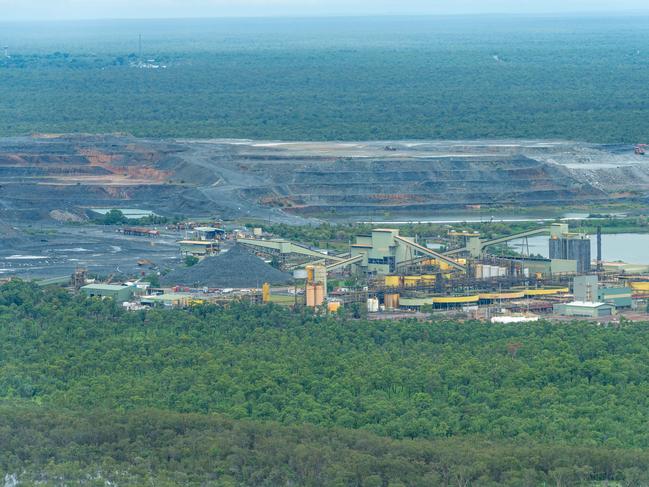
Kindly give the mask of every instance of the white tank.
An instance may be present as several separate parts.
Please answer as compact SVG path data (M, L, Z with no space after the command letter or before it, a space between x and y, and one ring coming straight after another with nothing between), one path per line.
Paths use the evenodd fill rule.
M379 311L379 302L377 298L369 298L367 301L367 311L371 313L374 313Z

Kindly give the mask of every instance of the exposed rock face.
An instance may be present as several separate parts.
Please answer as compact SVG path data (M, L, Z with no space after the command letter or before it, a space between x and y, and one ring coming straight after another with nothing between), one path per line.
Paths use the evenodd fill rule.
M601 202L625 198L642 199L649 190L649 158L633 155L633 147L538 141L319 143L285 143L219 140L207 141L170 141L137 139L125 136L43 136L0 139L0 218L27 220L47 219L63 215L82 215L85 209L96 207L144 208L161 214L216 215L226 218L252 216L297 223L304 221L300 216L333 215L365 216L387 211L393 214L464 208L468 206L560 206L569 204Z
M76 214L68 211L64 211L55 209L55 210L50 211L49 216L54 220L60 222L73 222L78 223L82 222L86 220L86 218Z

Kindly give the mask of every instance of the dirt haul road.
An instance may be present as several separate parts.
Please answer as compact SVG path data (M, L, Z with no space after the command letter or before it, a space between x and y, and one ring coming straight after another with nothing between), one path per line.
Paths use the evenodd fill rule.
M153 240L116 234L114 227L99 227L86 224L92 208L128 208L152 211L161 215L207 216L225 219L253 218L293 224L311 223L320 219L367 219L371 216L390 214L392 218L415 215L430 217L441 211L463 210L468 207L496 208L504 206L528 208L627 201L644 202L649 191L649 158L633 154L633 146L588 144L560 141L407 141L342 143L227 140L151 140L108 135L104 136L43 136L0 139L0 275L45 276L69 275L78 265L103 275L122 272L134 275L143 271L136 263L138 259L152 259L160 268L177 267L180 261L177 240L182 236L169 234Z
M643 200L649 191L649 160L634 154L631 146L608 146L558 141L474 141L329 143L321 142L273 142L234 140L150 140L118 136L52 136L0 139L0 219L13 222L42 221L65 218L85 218L92 207L142 208L164 215L212 216L227 219L248 217L298 224L313 218L361 217L386 212L396 215L463 209L469 206L496 207L503 206L532 207L608 202L627 199Z

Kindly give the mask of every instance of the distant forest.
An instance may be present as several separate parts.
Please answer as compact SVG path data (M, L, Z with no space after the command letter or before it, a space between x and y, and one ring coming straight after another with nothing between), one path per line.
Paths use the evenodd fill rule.
M221 137L324 140L526 138L555 138L614 143L649 142L649 17L538 18L510 17L413 18L141 21L2 25L2 41L8 45L8 58L0 50L0 134L11 135L41 132L123 132L146 137ZM142 33L142 55L137 44Z
M422 486L549 486L596 485L645 486L649 484L649 340L649 323L624 323L612 328L583 323L556 324L543 322L527 326L441 320L369 321L345 315L320 316L270 305L201 306L188 310L125 311L114 302L72 296L60 288L41 289L15 280L0 288L0 479L16 477L25 484L146 485L417 487Z

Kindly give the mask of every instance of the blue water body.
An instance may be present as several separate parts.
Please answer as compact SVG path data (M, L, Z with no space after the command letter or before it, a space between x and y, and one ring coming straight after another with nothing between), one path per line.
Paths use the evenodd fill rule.
M622 233L620 234L604 234L602 237L602 257L604 261L609 262L621 261L634 264L649 264L649 234L634 234ZM548 236L536 236L528 239L529 248L530 254L539 254L548 258L549 251ZM510 242L510 246L518 250L527 249L522 240ZM596 257L596 238L593 234L591 237L591 255L594 260Z

